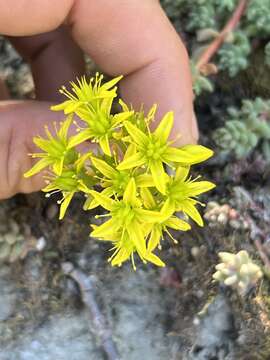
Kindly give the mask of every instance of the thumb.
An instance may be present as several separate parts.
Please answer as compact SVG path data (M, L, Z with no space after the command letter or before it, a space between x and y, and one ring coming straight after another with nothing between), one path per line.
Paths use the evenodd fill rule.
M1 101L0 104L0 199L7 198L19 192L27 193L40 190L44 185L44 181L41 173L27 179L22 175L34 165L35 160L30 157L28 153L38 152L38 150L33 142L33 137L39 135L44 136L44 124L52 128L55 121L59 122L65 118L62 114L50 111L50 103L39 101Z

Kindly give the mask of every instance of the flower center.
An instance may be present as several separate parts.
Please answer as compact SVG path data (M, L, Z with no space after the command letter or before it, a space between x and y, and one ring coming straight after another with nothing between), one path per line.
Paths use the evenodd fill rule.
M160 140L154 139L155 138L151 139L147 145L145 150L145 154L148 160L156 160L160 159L160 158L166 149L167 145L161 144Z

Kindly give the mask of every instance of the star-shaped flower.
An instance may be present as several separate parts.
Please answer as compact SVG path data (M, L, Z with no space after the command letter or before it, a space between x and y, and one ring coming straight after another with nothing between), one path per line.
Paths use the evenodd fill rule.
M34 138L33 140L36 145L45 152L30 154L34 158L41 158L31 169L24 174L25 177L29 177L36 174L45 168L51 165L53 170L56 175L61 175L64 166L72 163L76 160L78 156L77 152L73 149L69 148L68 131L72 121L72 116L69 115L65 121L61 123L60 129L58 131L55 123L55 135L53 136L46 125L45 130L48 139L45 139L40 136Z
M145 165L149 168L156 186L159 191L163 194L165 194L166 184L166 174L164 170L164 164L168 164L170 167L174 162L183 165L189 165L201 162L212 156L213 152L208 148L198 145L189 145L179 148L171 147L168 140L173 124L173 113L169 112L164 117L156 129L152 134L150 131L146 134L140 130L137 126L133 125L130 121L125 121L124 125L130 136L136 145L136 152L118 165L118 170L124 170Z
M132 177L129 182L124 192L122 200L115 200L101 193L94 191L90 191L91 194L101 206L108 210L110 219L101 225L97 227L96 226L90 235L104 240L109 240L113 241L116 250L111 258L112 265L120 265L131 256L133 260L133 253L137 252L142 260L153 262L159 266L165 266L158 257L147 250L145 234L148 230L145 226L145 224L162 222L164 219L164 215L159 212L143 209L140 199L137 196L137 191L135 181Z
M175 176L167 176L166 197L167 207L172 213L176 211L181 211L194 220L198 225L203 226L203 222L202 218L195 205L198 203L197 196L214 188L216 186L212 182L206 181L197 181L197 178L194 179L188 178L189 171L189 167L183 167L179 166L176 171Z

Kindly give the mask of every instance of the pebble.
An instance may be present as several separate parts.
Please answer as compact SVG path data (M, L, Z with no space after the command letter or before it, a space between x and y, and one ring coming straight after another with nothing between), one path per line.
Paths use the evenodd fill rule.
M58 213L59 209L58 211L58 206L55 204L51 204L47 207L46 212L46 217L50 220L51 220L57 217Z

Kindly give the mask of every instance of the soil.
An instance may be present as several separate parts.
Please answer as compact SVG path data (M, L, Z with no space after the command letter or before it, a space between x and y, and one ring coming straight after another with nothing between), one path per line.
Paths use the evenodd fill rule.
M237 162L230 159L209 162L203 166L203 174L219 185L207 198L207 202L213 200L221 204L228 204L238 211L242 220L234 223L207 223L203 229L195 226L190 233L174 234L180 244L172 244L168 239L164 242L162 257L168 266L161 270L150 265L137 264L138 270L134 272L129 262L120 268L113 268L107 263L108 245L89 237L89 223L95 221L95 213L81 211L83 200L79 195L75 198L64 220L59 222L56 199L46 199L42 193L19 195L0 203L0 237L4 237L16 227L16 236L21 237L26 245L16 258L2 260L0 264L0 360L65 360L106 360L102 345L96 334L93 320L83 302L77 284L63 273L62 264L68 261L93 279L95 299L105 317L122 360L173 360L270 359L269 279L266 272L263 280L244 297L239 296L236 292L225 289L212 282L212 275L218 260L217 252L247 250L252 258L263 267L262 261L254 242L253 228L243 221L251 219L265 236L263 242L265 253L270 247L270 240L267 236L270 223L270 195L268 177L269 166L255 152L248 161ZM33 96L33 83L28 67L5 40L0 39L0 76L4 77L13 96L17 98L28 98ZM220 123L223 111L232 100L229 95L221 96L218 91L200 99L197 104L197 114L201 125L202 141L211 147L210 131ZM15 225L7 227L10 222Z

